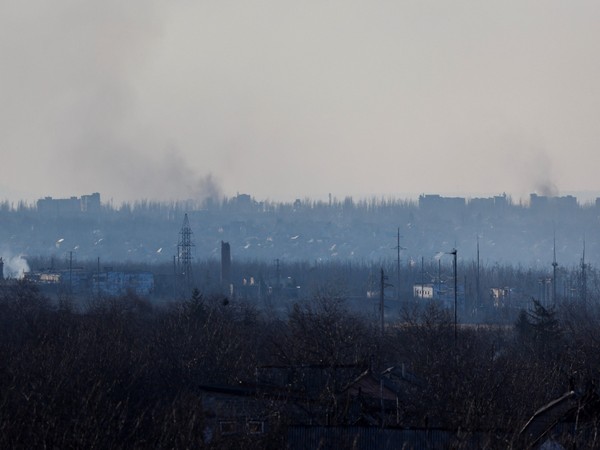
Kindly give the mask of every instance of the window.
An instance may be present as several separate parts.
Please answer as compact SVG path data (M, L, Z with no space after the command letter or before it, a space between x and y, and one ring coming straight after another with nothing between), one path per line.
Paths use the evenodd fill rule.
M223 421L221 422L220 423L220 431L222 435L232 434L236 433L237 429L236 422L232 421Z
M247 422L247 430L249 434L260 434L264 433L264 422L262 421L255 420L251 420Z

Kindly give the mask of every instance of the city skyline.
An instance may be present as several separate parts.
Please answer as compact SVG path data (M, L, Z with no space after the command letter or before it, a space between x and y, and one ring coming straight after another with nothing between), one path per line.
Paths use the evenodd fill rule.
M220 192L218 196L209 198L212 202L218 204L223 201L245 198L257 203L266 202L273 204L292 204L298 202L321 203L343 203L351 198L353 204L387 201L420 203L421 199L429 197L437 197L443 200L461 199L467 204L473 201L484 200L492 200L497 197L504 197L509 205L529 207L532 197L552 199L566 199L573 198L579 207L591 207L598 206L600 199L600 191L536 192L531 192L525 196L514 197L505 191L501 192L470 193L458 192L445 193L433 192L357 195L345 193L328 193L315 197L311 197L307 195L287 198L269 197L260 197L248 192L238 192L232 194ZM175 198L171 199L155 199L144 197L125 199L119 202L112 198L107 198L99 192L88 194L82 194L77 192L58 197L47 193L40 197L34 198L17 197L13 198L7 195L4 198L0 197L0 202L7 202L8 208L17 208L20 204L32 208L40 209L53 202L60 202L69 203L68 207L83 211L88 210L81 202L87 202L87 198L96 197L97 204L111 208L116 208L137 203L152 202L160 204L169 204L173 203L188 204L193 208L202 207L207 199L202 197Z

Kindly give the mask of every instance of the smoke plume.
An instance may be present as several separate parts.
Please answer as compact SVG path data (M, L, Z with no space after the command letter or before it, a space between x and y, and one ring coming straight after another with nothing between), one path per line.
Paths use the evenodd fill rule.
M25 273L30 271L29 265L23 255L12 255L9 253L2 253L2 259L4 263L4 277L9 278L20 279L24 277Z

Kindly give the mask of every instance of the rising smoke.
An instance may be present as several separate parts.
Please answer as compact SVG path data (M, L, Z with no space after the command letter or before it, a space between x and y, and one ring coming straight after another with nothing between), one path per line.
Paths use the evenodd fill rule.
M199 201L211 196L218 196L221 190L209 170L190 164L185 152L176 144L177 138L148 118L139 86L144 80L154 49L160 44L169 9L155 0L146 1L85 3L68 0L60 0L51 4L39 1L36 7L26 8L4 4L0 7L0 15L11 18L10 24L19 24L19 30L4 26L0 34L0 50L3 57L3 85L0 89L4 103L0 116L1 122L14 124L3 130L0 146L10 150L2 167L13 167L2 179L18 187L24 177L11 178L13 174L28 173L28 179L47 179L42 195L66 196L99 191L105 197L119 201L145 198L161 200L193 199ZM18 155L28 154L37 162L24 168Z
M2 255L2 259L4 263L4 277L9 278L20 279L24 277L25 273L30 271L29 265L23 255L13 255L5 251Z
M559 196L559 190L555 182L553 180L555 179L552 160L546 151L538 151L535 155L532 166L532 173L533 191L539 195L548 196Z
M341 195L436 191L508 193L555 192L556 183L573 190L575 183L590 190L596 185L595 166L578 162L595 159L599 140L596 121L598 94L593 88L600 64L594 56L599 29L591 18L598 15L600 8L594 1L579 9L555 1L541 16L536 5L516 2L474 2L467 8L451 8L444 2L327 2L301 2L291 7L275 0L252 2L160 2L156 0L81 2L74 0L0 2L0 55L2 62L0 146L3 150L0 183L16 192L35 189L37 195L69 196L94 191L114 200L204 198L219 194L221 183L231 193L243 188L258 196L322 195L333 191ZM493 135L502 133L504 119L544 138L543 147L556 162L557 174L539 167L526 148L524 157L512 157L521 147L506 152Z
M557 186L552 182L548 180L540 180L534 185L534 189L533 191L539 195L551 197L559 195L559 190Z
M502 155L499 166L504 183L516 187L514 194L521 198L528 198L529 194L533 193L546 196L559 196L559 190L556 182L557 178L553 158L540 137L534 133L525 131L522 127L513 126L508 128L498 139L501 144L495 148L497 154Z

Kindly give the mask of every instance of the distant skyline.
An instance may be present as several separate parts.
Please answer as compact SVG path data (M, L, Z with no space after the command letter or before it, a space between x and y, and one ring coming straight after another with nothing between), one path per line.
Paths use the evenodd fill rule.
M445 2L441 0L424 1L374 2L346 0L292 3L270 0L250 2L206 2L141 0L83 3L71 0L0 3L0 199L33 201L46 195L58 198L100 192L104 201L166 200L249 194L259 199L291 201L296 198L326 199L330 192L333 196L416 198L421 192L476 197L507 193L515 200L528 198L529 194L576 195L582 204L599 196L600 124L600 3L588 1Z

